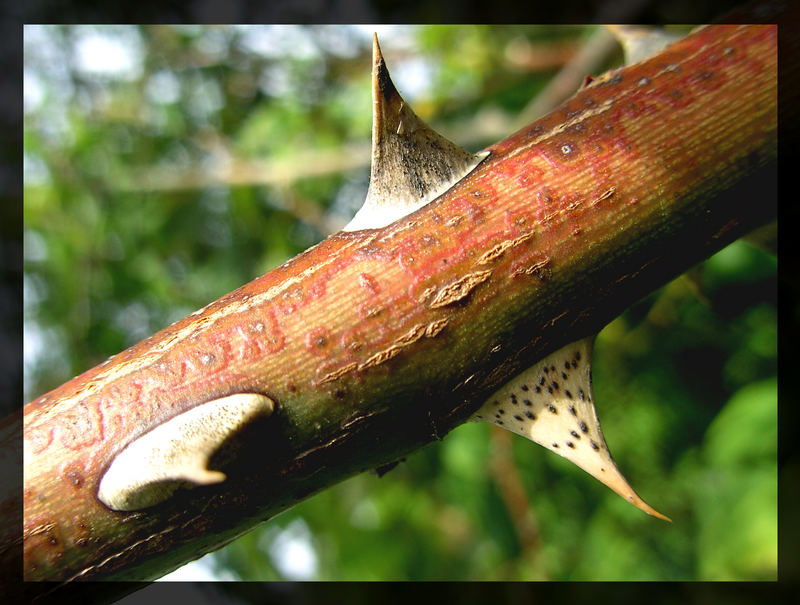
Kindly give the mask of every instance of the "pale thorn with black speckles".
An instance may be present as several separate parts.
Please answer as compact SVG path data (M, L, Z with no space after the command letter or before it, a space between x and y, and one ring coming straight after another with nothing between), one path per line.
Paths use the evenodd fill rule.
M208 462L222 444L256 418L270 415L275 407L273 401L264 395L252 393L239 393L201 404L172 418L134 440L116 455L99 484L98 499L114 511L129 511L147 508L167 499L183 484L207 485L222 482L227 478L223 472L207 469Z
M605 441L595 407L592 390L591 363L594 336L577 341L557 351L518 375L500 389L472 416L469 420L490 422L527 438L566 458L596 478L632 504L648 514L664 520L671 520L643 501L630 486L615 464Z
M344 231L382 228L404 217L434 200L473 170L490 152L472 154L437 133L415 114L398 92L389 75L375 34L373 38L373 106L372 157L370 183L364 204L351 221L344 227Z

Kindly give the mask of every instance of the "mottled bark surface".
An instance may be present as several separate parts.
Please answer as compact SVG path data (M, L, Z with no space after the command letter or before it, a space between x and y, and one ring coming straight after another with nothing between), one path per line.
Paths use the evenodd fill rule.
M27 405L24 414L24 551L26 580L153 579L224 544L297 501L355 473L395 460L448 432L482 404L486 396L520 370L568 342L595 332L637 299L775 215L773 180L777 134L777 28L773 26L705 27L648 61L603 75L547 116L489 148L491 154L472 174L421 210L380 230L336 234L301 255ZM157 507L130 513L111 512L96 499L98 483L116 453L152 427L206 401L239 392L264 393L277 404L273 415L250 426L219 460L228 477L225 483L183 491Z

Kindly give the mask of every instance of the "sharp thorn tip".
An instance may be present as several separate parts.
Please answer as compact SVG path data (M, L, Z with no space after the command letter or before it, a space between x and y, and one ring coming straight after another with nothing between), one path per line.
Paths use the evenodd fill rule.
M383 60L382 55L377 34L377 32L373 32L373 63L376 64Z

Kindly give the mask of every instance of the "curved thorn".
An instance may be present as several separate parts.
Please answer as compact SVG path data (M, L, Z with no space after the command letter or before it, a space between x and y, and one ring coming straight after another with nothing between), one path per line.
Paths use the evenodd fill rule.
M518 375L499 390L472 416L471 420L491 422L531 440L574 463L642 511L664 520L671 520L652 508L639 497L621 473L612 458L601 429L594 402L591 378L591 360L594 337L577 341L557 351Z
M176 489L186 482L202 485L223 482L226 477L223 472L206 469L211 457L227 439L257 417L272 414L274 402L263 394L239 393L199 405L165 422L131 442L116 456L100 481L97 498L112 510L127 511L136 510L152 506L170 497Z

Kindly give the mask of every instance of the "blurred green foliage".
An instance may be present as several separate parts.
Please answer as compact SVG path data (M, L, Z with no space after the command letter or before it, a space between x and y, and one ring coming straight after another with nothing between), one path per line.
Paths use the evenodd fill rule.
M349 219L365 195L369 170L366 163L335 168L345 149L368 148L370 129L370 30L361 27L25 26L25 393L28 401L297 254ZM777 295L775 258L740 240L631 308L601 332L597 342L594 371L596 396L607 439L621 469L644 498L673 519L672 525L647 517L564 460L519 438L504 441L493 426L466 424L383 475L363 474L314 496L210 557L220 577L247 579L445 580L769 580L777 577ZM441 128L468 133L477 115L511 119L547 84L565 58L545 58L544 49L574 49L592 32L576 27L381 27L382 48L397 85L421 116ZM282 160L290 172L263 180L232 177L241 161ZM525 513L511 506L498 475L521 485Z

